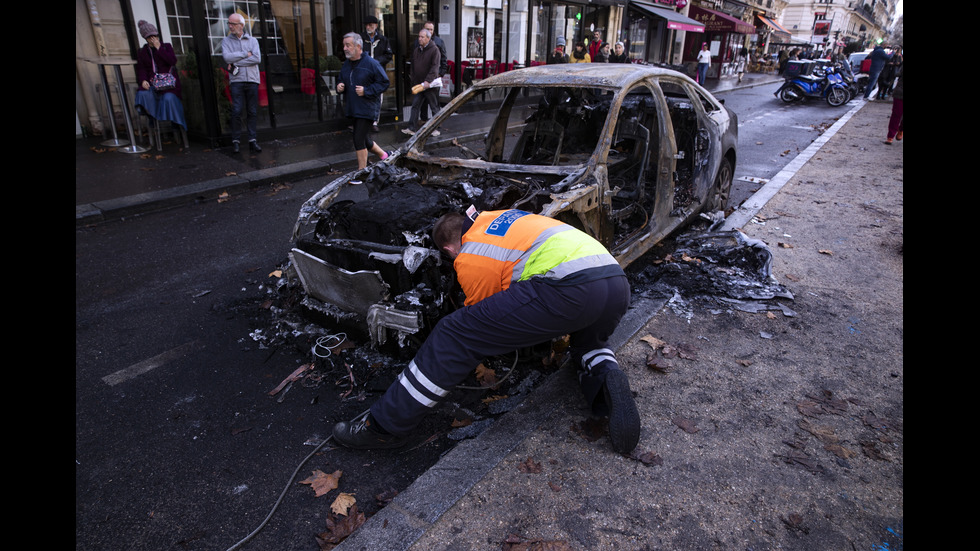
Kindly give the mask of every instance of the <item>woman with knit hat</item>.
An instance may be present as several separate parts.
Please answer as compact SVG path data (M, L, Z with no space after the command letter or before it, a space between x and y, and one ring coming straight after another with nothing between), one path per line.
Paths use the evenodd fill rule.
M180 126L186 131L187 126L181 99L181 82L176 68L177 60L172 44L161 42L159 31L154 25L144 20L139 20L138 27L140 34L147 42L137 53L137 61L136 72L138 88L136 100L136 105L154 120L168 120ZM172 87L163 89L154 87L154 75L172 75Z

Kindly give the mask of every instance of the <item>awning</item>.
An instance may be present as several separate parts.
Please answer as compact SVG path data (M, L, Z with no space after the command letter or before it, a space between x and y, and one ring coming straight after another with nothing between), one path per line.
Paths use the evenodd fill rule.
M703 24L705 28L705 32L731 32L743 34L755 34L756 31L754 26L741 20L727 14L692 5L689 11L689 15L699 23Z
M779 41L790 41L791 33L784 28L776 21L763 16L757 15L758 18L773 31L774 38Z
M669 9L664 8L642 0L632 0L629 5L657 18L666 20L668 29L689 31L699 33L703 33L705 27L699 22Z

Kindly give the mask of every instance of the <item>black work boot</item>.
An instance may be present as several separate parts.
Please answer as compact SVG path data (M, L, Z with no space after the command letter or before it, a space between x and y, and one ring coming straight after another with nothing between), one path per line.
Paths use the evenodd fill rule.
M346 447L354 449L386 449L402 447L407 443L408 437L400 437L386 433L379 427L370 415L366 414L349 422L341 422L336 424L332 433L335 440Z
M615 451L622 454L630 454L638 444L640 433L640 421L638 411L630 389L628 379L625 373L617 368L605 373L605 379L602 387L606 404L609 411L609 435L612 446Z

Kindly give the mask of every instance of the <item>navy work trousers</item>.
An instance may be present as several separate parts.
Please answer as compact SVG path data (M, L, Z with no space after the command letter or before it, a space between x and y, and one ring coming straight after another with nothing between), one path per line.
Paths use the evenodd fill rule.
M618 368L611 351L603 349L628 307L631 295L626 276L615 276L575 285L555 285L538 278L512 284L508 289L456 311L439 321L414 358L370 411L380 426L395 435L404 436L410 434L430 411L484 359L541 343L570 334L570 356L580 366L583 355L593 357L599 349L607 361L591 371L580 371L580 379L587 403L591 405L601 389L602 371Z

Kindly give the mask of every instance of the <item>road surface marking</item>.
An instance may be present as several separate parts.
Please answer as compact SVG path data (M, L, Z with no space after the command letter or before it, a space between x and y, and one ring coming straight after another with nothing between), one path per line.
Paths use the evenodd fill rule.
M198 347L199 341L195 340L184 344L165 352L132 365L102 378L108 385L112 386L128 380L161 366L173 359L179 358L191 350Z

